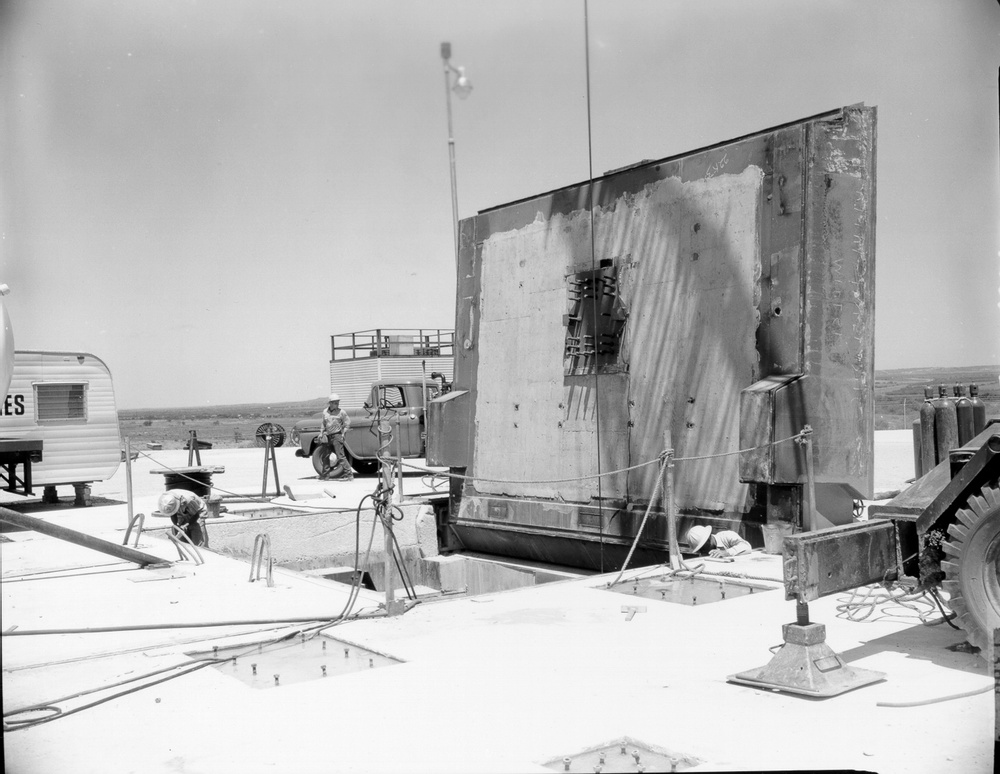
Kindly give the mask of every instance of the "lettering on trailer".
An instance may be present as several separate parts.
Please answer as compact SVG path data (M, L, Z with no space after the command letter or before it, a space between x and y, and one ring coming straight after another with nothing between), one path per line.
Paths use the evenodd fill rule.
M8 394L5 399L0 410L0 415L5 416L21 416L25 414L24 394Z

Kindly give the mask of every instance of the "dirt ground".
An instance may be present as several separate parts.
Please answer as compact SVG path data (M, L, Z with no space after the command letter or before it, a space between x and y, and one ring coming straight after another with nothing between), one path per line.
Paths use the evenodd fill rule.
M310 417L324 408L324 401L320 397L314 401L273 405L221 406L181 409L144 409L119 411L120 429L123 440L127 437L133 447L139 449L150 448L149 444L159 444L162 449L184 449L194 431L199 441L211 443L214 448L250 448L256 446L258 430L265 424L274 424L284 430L284 437L277 446L289 446L291 430L297 421Z

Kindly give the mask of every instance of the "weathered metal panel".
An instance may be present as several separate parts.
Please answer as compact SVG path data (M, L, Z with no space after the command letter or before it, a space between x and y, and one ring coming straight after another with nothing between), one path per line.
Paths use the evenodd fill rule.
M768 376L742 391L740 397L740 479L746 482L774 483L774 444L778 439L775 435L775 418L779 393L799 376Z
M494 470L493 478L515 481L581 477L597 472L596 449L602 449L602 470L626 468L630 462L656 459L668 433L679 459L733 448L738 436L738 393L756 369L755 339L760 170L753 166L736 175L721 174L695 181L661 180L594 213L596 257L618 267L620 298L630 315L622 357L629 376L565 378L562 369L566 276L591 263L590 217L582 212L535 221L518 230L492 235L483 242L477 417L477 432L484 442L475 444L475 468ZM746 494L736 475L737 460L732 457L714 461L687 461L675 494L679 505L714 511L741 508ZM478 491L588 501L598 494L596 478L574 484L544 485L481 484ZM629 480L629 496L652 491L656 468L635 473ZM624 478L602 481L602 497L625 497ZM684 391L663 389L680 374L688 374ZM643 431L628 434L629 419ZM601 422L597 423L599 395Z
M471 398L467 390L454 390L433 400L428 404L427 419L426 460L428 465L461 468L467 467L469 459L468 436L466 430L468 426L471 409Z
M896 526L890 521L873 520L865 522L790 535L785 538L783 548L785 599L814 600L833 593L874 583L894 580L897 576Z
M746 482L775 480L798 486L804 466L792 443L790 459L758 460L760 470L740 480L740 392L765 376L805 376L782 427L775 404L770 438L796 434L806 416L817 430L817 477L863 489L871 451L871 409L855 405L871 374L871 270L874 200L874 109L849 108L674 158L628 168L595 180L480 213L461 224L455 385L470 392L470 473L483 477L466 484L460 519L488 525L491 509L477 506L480 499L523 499L533 523L579 537L597 525L603 540L604 514L651 499L656 481L655 464L596 481L592 474L651 461L669 444L677 457L674 501L682 515L729 520L767 507L767 486L750 487ZM575 322L573 283L605 267L615 275L615 308L625 310L625 330L616 344L618 363L591 366L572 353L577 332L601 332L593 313L585 323ZM590 503L599 513L576 523L564 516ZM829 428L846 418L849 429L834 438ZM840 291L861 284L850 305ZM817 185L831 174L846 178L827 187ZM776 476L765 469L778 467L791 473Z
M874 109L845 108L839 119L807 124L807 162L805 166L803 341L802 417L813 429L814 464L817 482L848 484L858 496L869 497L873 494L873 446L875 167L876 120ZM784 480L805 481L804 463L792 444L776 450L776 468L792 471ZM784 426L778 432L798 432L799 427Z

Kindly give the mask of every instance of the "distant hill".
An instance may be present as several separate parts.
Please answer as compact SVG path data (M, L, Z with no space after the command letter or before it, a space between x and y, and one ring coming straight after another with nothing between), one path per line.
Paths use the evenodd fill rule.
M874 387L875 399L876 429L898 428L904 425L902 414L905 400L906 414L915 416L923 397L923 390L925 386L947 385L950 395L953 384L978 384L981 399L988 404L990 416L1000 415L1000 365L983 365L960 367L932 367L876 370ZM120 409L119 416L126 420L144 419L187 420L230 418L255 419L298 419L307 417L323 409L326 402L326 396L319 396L311 400L173 408Z
M967 389L970 384L978 384L981 399L1000 400L1000 366L974 366L947 368L917 368L882 370L875 370L875 389L876 401L882 395L914 396L923 399L923 387L928 386L935 387L935 393L940 384L947 385L950 396L954 384L961 384Z
M326 407L327 396L320 396L311 400L245 404L232 404L209 406L164 408L120 409L118 413L122 420L151 419L175 420L179 419L250 418L294 418L299 419L308 417Z
M979 396L986 404L988 417L1000 416L1000 366L982 366L909 368L905 369L876 370L874 388L875 430L908 428L919 415L919 409L924 400L924 387L933 387L935 396L938 392L938 386L944 384L950 396L956 383L963 385L967 394L969 385L975 383L979 388Z

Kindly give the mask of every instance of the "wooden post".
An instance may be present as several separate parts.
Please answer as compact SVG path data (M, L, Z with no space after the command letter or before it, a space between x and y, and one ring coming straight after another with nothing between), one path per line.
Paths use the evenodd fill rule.
M664 434L664 451L666 457L661 464L660 470L662 479L664 508L668 524L668 534L669 554L671 570L676 571L681 569L681 560L678 541L676 513L674 507L673 488L674 454L671 444L671 435L669 427Z
M668 534L671 570L676 571L681 569L681 559L678 540L677 521L673 497L674 483L673 479L674 473L673 449L669 449L667 453L667 457L662 467L662 474L664 478L664 500L668 521Z

